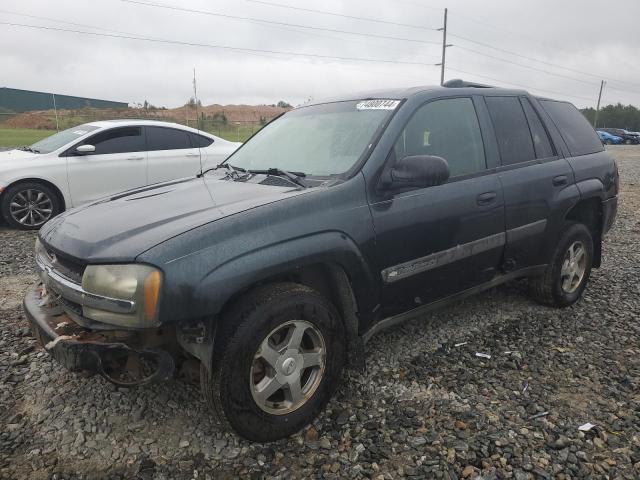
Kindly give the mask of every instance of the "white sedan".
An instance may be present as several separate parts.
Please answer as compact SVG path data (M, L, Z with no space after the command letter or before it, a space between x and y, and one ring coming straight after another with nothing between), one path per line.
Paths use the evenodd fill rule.
M87 123L58 133L27 147L0 153L0 208L3 216L8 224L23 229L37 229L52 217L65 210L122 191L169 180L196 175L204 169L219 164L238 148L240 143L230 142L201 131L174 123L138 120L112 120Z

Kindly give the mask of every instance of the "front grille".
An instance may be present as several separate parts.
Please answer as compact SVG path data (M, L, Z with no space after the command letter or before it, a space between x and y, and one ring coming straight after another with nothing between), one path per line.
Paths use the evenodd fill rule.
M83 264L51 250L47 249L47 262L56 272L74 282L78 284L82 284L82 279L86 265Z

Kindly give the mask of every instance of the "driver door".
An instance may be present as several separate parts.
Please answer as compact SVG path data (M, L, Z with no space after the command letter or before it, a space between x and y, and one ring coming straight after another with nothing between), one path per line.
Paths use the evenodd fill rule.
M432 155L444 158L449 163L450 179L442 185L416 189L380 197L370 205L376 233L377 254L382 282L382 308L385 316L398 314L462 291L490 280L498 271L505 243L504 204L501 186L496 174L487 169L486 158L482 135L473 100L467 97L434 100L418 108L401 133L388 157L388 163L412 155Z
M86 139L73 147L67 154L67 165L70 195L74 206L93 201L126 190L147 185L147 155L142 126L127 126L102 131ZM96 148L93 153L81 154L76 152L76 148L81 145L92 145Z

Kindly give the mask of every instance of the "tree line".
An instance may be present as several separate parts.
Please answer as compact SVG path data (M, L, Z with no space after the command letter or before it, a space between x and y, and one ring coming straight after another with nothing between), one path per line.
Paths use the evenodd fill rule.
M596 128L602 128L606 127L617 128L622 128L631 131L640 131L640 110L632 105L623 105L619 103L615 105L608 105L601 108L598 117ZM596 111L593 107L580 110L593 126Z

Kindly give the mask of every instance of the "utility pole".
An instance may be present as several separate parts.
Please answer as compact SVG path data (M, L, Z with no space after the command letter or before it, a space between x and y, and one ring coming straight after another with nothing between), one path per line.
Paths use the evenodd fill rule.
M198 99L197 92L196 79L196 75L195 66L193 69L193 88L195 105L196 121L196 129L200 130L200 119L198 116Z
M595 115L594 122L594 128L597 128L597 124L599 113L600 106L602 94L604 86L606 83L603 79L601 82L599 93Z
M441 80L440 84L443 85L444 83L444 78L446 58L446 48L452 46L451 44L447 44L447 24L448 10L446 7L444 10L444 23L443 28L439 28L438 31L443 31L442 54L442 58L441 63L435 65L437 66L441 66Z
M59 126L57 109L55 97L55 94L53 93L52 92L54 110L56 122L56 129L58 133L59 131Z

